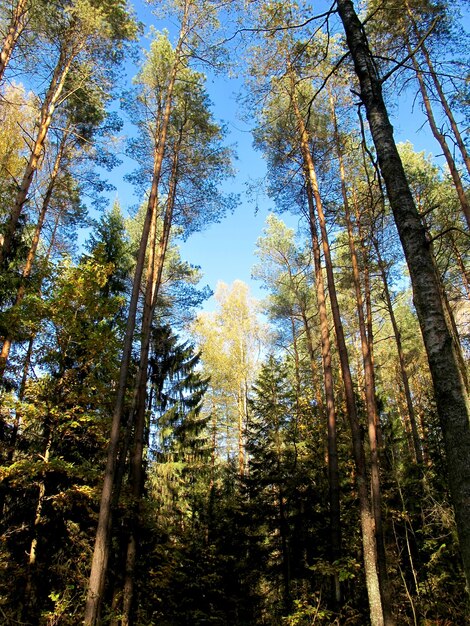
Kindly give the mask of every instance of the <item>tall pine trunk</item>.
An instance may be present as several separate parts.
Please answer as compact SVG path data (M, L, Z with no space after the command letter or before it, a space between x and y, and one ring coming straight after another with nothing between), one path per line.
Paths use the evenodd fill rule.
M2 48L0 52L0 84L3 80L3 77L15 46L25 27L27 22L28 12L28 0L18 0L13 10L12 15L6 36L4 40Z
M151 332L155 308L162 279L163 268L170 235L176 191L178 163L178 146L175 150L169 193L162 228L162 232L157 245L156 230L157 223L156 216L152 222L149 245L150 249L141 333L141 352L135 392L134 442L130 462L130 479L132 506L129 535L127 549L125 575L123 594L123 609L122 626L129 626L131 619L131 612L134 593L134 576L138 545L137 541L140 505L144 479L143 458L145 442L146 407L146 393L148 378L148 364Z
M43 200L31 243L22 273L22 280L18 289L14 306L19 306L23 300L26 292L26 285L27 281L31 275L40 237L52 196L56 183L61 161L63 156L67 134L68 133L64 133L54 164L51 174L50 180L45 194ZM12 345L13 337L10 335L5 337L3 345L0 354L0 378L3 377Z
M350 0L337 0L337 9L345 30L347 42L359 81L361 98L365 108L381 171L410 273L415 305L428 357L434 388L436 404L444 436L450 490L456 517L457 526L468 589L470 585L470 411L463 372L460 367L460 346L456 343L449 318L442 300L440 281L436 273L430 245L426 238L424 228L414 202L396 145L382 94L381 83L363 27Z
M0 264L4 263L10 252L13 239L19 220L28 197L32 182L45 148L46 139L58 101L63 91L65 82L73 62L80 50L78 46L71 52L65 43L61 48L58 61L54 70L52 78L41 109L38 128L27 164L15 200L13 208L6 226L3 243L0 249Z
M415 70L417 76L421 94L429 123L433 135L439 144L441 148L447 163L459 200L462 210L468 226L470 229L470 204L467 198L461 177L450 149L444 134L440 132L436 122L430 99L423 74L414 56L413 55L412 59ZM411 47L408 43L408 51L411 52Z
M428 68L429 75L435 87L439 100L448 119L455 139L455 142L460 152L468 173L470 176L470 158L456 121L437 74L427 47L423 41L421 44L420 49L426 61ZM405 0L405 4L407 13L418 41L421 41L423 37L419 30L418 26L414 17L408 0Z
M339 480L336 419L331 347L326 302L323 272L321 264L321 254L314 210L314 204L311 187L307 181L307 193L309 212L309 226L312 243L315 277L315 284L320 322L321 344L327 423L328 467L329 501L330 505L330 527L331 557L332 563L341 557L340 487ZM336 572L333 578L334 599L338 605L341 601L341 591L339 576Z
M46 490L45 477L47 473L47 465L49 464L52 441L52 431L49 423L47 424L44 431L45 441L44 453L41 457L44 463L44 474L39 483L38 490L38 497L36 505L33 530L33 534L28 555L26 584L25 591L25 601L23 613L23 619L32 620L37 616L37 581L36 571L38 538L38 529L42 521L43 507L46 494Z
M334 102L331 100L334 135L339 166L344 214L347 229L358 320L364 376L364 390L368 427L370 459L372 506L374 516L377 551L377 560L385 626L390 626L395 623L391 613L389 581L387 571L386 556L383 532L379 459L377 425L378 417L375 396L375 379L371 351L364 312L364 301L361 289L361 280L347 190L343 153L338 128Z
M387 278L385 263L381 255L377 239L374 236L372 239L382 280L383 290L385 298L385 302L392 326L399 360L400 372L412 434L413 446L416 462L421 466L423 463L423 456L421 440L419 433L417 421L410 389L409 381L399 327L395 315Z
M160 180L172 105L172 98L177 75L181 60L181 50L185 34L187 14L185 15L175 53L175 58L168 83L159 137L155 147L152 183L141 237L130 302L120 371L107 455L107 459L100 503L99 515L86 604L84 622L84 626L95 626L99 618L100 605L104 588L109 552L109 540L113 495L117 458L125 400L136 319L137 306L139 298L151 221L154 213L157 209L158 188Z
M349 421L352 435L353 450L356 468L356 478L359 496L361 525L366 583L369 602L370 615L372 626L384 626L383 612L377 564L377 554L375 534L375 525L368 494L368 483L365 458L360 426L356 408L353 384L344 334L337 297L326 224L313 158L310 151L309 135L293 92L292 102L298 125L301 151L307 178L307 184L311 189L320 227L329 294L337 342Z

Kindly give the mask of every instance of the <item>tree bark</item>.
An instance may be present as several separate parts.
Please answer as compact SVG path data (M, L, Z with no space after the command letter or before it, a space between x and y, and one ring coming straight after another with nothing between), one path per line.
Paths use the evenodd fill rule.
M350 0L337 0L337 8L345 30L348 45L360 85L361 98L365 108L381 171L410 273L415 305L428 357L434 387L436 403L445 442L450 491L456 516L457 527L468 589L470 584L470 411L463 373L460 368L460 346L456 343L448 316L442 301L441 288L435 269L432 252L412 196L393 136L393 131L383 99L380 79L374 61L363 27Z
M336 428L336 414L330 337L327 313L323 272L321 264L321 255L314 209L314 204L311 187L307 183L307 194L309 210L309 227L311 236L315 275L315 284L319 314L321 339L321 346L327 423L328 461L328 474L330 513L331 562L335 562L341 555L340 488ZM333 585L335 601L338 605L341 601L341 590L338 573L334 575Z
M28 555L27 572L27 578L25 592L25 601L23 617L34 619L37 607L35 571L37 558L38 534L38 528L42 520L42 513L46 490L45 480L46 468L39 484L33 531L33 537L31 541L30 548ZM52 442L52 434L49 424L45 428L45 451L42 457L45 467L47 467L50 457L50 453Z
M451 246L462 278L462 282L467 296L470 300L470 271L466 267L464 261L456 243L452 231L450 234Z
M157 205L158 190L171 112L173 92L180 63L181 50L185 34L186 23L183 23L175 52L175 59L169 79L160 133L154 152L154 162L152 182L137 260L130 303L116 398L112 421L99 513L99 517L91 568L84 620L84 626L95 626L99 617L99 610L104 587L109 551L109 534L110 530L112 497L124 405L136 318L137 306L144 266L151 221Z
M442 150L448 166L459 200L461 207L469 229L470 229L470 204L467 198L461 177L445 137L439 130L437 126L428 92L423 74L414 56L413 55L412 59L419 85L421 94L429 123L433 135L439 144ZM408 51L411 52L411 45L407 43Z
M423 462L423 456L421 440L420 436L410 389L409 381L401 339L401 335L393 308L393 305L386 275L385 263L381 255L377 239L373 236L372 240L376 252L378 264L380 270L384 292L385 301L393 329L399 362L401 377L406 403L412 434L413 446L415 459L418 464L422 466Z
M386 556L383 532L378 441L377 430L378 418L375 397L375 381L372 358L364 313L364 302L361 289L361 280L347 191L343 154L337 124L336 114L333 101L331 101L334 134L339 166L344 213L347 229L358 320L364 376L364 391L368 425L370 460L372 507L374 516L377 551L377 561L384 620L385 626L391 626L395 623L391 611L389 581L387 571Z
M468 173L470 176L470 158L456 121L448 102L443 89L436 72L429 52L424 42L423 42L420 47L427 64L430 76L433 82L443 109L449 121L457 146L460 151ZM414 32L419 42L423 37L419 30L418 26L414 17L408 0L405 0L406 9L412 25ZM415 54L412 58L415 59Z
M0 264L4 263L10 252L13 239L24 206L27 200L31 185L45 147L45 142L57 103L62 93L65 81L75 58L81 49L78 45L72 52L65 43L61 48L59 59L56 66L44 101L41 110L39 126L24 174L5 231L3 245L0 249Z
M22 280L18 289L14 306L18 306L23 301L26 291L26 282L31 275L38 246L47 211L48 211L52 194L54 190L60 166L64 151L67 134L66 132L63 137L56 157L48 186L42 202L41 209L33 235L33 237L22 274ZM13 339L11 335L5 337L3 345L0 354L0 378L3 377L11 348Z
M292 93L292 103L298 124L301 151L306 172L307 184L311 191L319 220L326 271L328 288L337 342L349 421L352 435L353 450L356 468L356 476L360 505L360 513L366 583L368 594L370 614L372 626L384 626L384 620L377 565L377 555L375 535L375 525L368 495L366 464L360 426L355 403L354 391L344 333L338 303L325 218L315 170L314 162L310 150L308 131L296 101L295 92Z
M28 0L18 0L15 7L14 7L7 34L4 40L2 49L0 53L0 83L2 82L5 71L8 64L17 41L21 35L27 23L28 9Z
M141 353L135 393L136 397L134 428L134 443L131 457L130 478L132 505L129 536L127 549L125 575L123 594L123 609L122 626L128 626L131 621L131 612L134 593L134 574L138 545L137 538L140 504L144 479L143 460L145 441L147 373L152 323L158 295L161 284L164 262L170 235L177 183L178 153L176 148L174 158L170 186L160 239L157 248L156 243L156 213L151 225L150 242L150 252L148 263L147 281L141 331Z

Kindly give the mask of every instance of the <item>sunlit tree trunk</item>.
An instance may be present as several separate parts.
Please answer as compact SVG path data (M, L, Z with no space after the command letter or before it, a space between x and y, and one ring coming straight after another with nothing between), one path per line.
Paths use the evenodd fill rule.
M470 271L466 267L463 260L462 256L455 241L455 239L452 233L450 233L450 237L451 245L461 275L464 288L468 298L470 299Z
M439 144L445 157L459 200L460 204L468 226L470 229L470 205L467 198L461 177L452 154L445 137L439 130L437 125L423 74L415 57L413 55L412 60L418 80L421 94L429 123L433 135ZM411 47L408 43L408 51L411 52Z
M319 314L321 341L321 347L325 396L327 424L328 466L330 517L331 559L332 563L341 557L340 493L337 442L336 414L330 338L326 304L323 270L321 264L321 255L314 208L314 204L311 187L307 180L307 195L309 211L309 227L311 236L315 275L315 284ZM339 604L341 600L341 589L337 572L333 580L335 602Z
M26 284L28 279L31 275L42 230L51 199L56 183L61 161L63 156L67 134L68 133L64 133L54 164L47 189L44 196L37 222L22 274L22 280L18 289L14 306L18 306L23 301L26 291ZM0 354L0 379L4 374L12 344L12 336L6 336Z
M393 131L383 99L380 79L366 37L363 26L359 20L351 0L337 0L338 12L343 24L348 45L360 85L361 98L365 108L380 167L409 269L413 289L414 301L427 353L434 386L435 398L444 436L450 489L456 517L457 527L467 583L470 587L470 410L464 375L461 369L460 347L456 342L448 315L442 300L440 281L435 271L431 249L413 199L393 136Z
M124 405L136 318L137 307L152 217L157 208L158 189L166 143L172 105L172 98L178 70L181 62L180 56L185 33L187 15L186 14L175 51L175 59L169 79L166 92L165 103L159 137L154 152L154 162L151 188L141 238L134 277L125 335L122 358L107 455L107 459L100 504L99 515L90 575L84 622L85 626L95 626L99 617L99 610L104 587L109 551L108 545L110 528L112 498Z
M426 61L428 67L428 71L436 90L439 100L448 119L455 139L456 144L461 154L468 173L470 176L470 158L456 121L437 74L427 47L423 41L421 44L420 49ZM406 9L412 25L414 32L419 42L423 38L419 30L418 26L414 17L408 0L405 0ZM413 59L416 57L413 54Z
M18 0L13 10L12 15L8 29L0 54L0 84L3 80L3 76L10 59L15 46L27 23L28 15L28 4L29 0Z
M61 48L60 55L41 109L37 133L30 154L9 220L6 225L3 245L0 249L0 264L8 257L15 231L25 204L36 172L45 148L45 142L53 117L56 106L63 90L64 84L73 62L80 50L80 46L76 46L73 51L69 50L66 43Z
M319 221L329 294L344 386L348 416L351 428L353 448L356 467L356 475L360 504L360 512L366 582L372 626L383 626L384 621L377 564L377 553L375 535L375 525L368 494L368 483L365 459L360 426L356 408L353 383L350 369L349 360L338 303L325 217L317 180L314 162L310 149L308 132L293 90L292 103L298 126L301 151L307 178L307 183L310 187Z
M390 596L383 531L381 497L379 457L377 429L378 419L375 397L375 384L372 358L364 313L364 301L361 288L361 280L346 183L343 155L337 124L336 115L333 101L332 104L332 112L336 149L338 158L345 220L347 229L358 320L364 376L364 388L368 427L370 459L372 506L374 515L377 551L377 560L385 626L394 624L390 606Z
M127 626L130 622L132 603L134 592L134 573L138 547L137 536L139 517L140 503L144 478L143 460L145 441L147 373L152 323L157 299L161 283L164 262L170 236L177 181L178 159L178 148L176 148L173 161L173 168L161 235L157 247L156 234L157 221L155 212L151 227L149 241L150 252L149 256L144 306L141 328L141 353L135 393L136 397L135 408L133 448L130 461L130 484L133 509L131 515L129 536L127 548L125 575L123 594L123 609L122 626Z

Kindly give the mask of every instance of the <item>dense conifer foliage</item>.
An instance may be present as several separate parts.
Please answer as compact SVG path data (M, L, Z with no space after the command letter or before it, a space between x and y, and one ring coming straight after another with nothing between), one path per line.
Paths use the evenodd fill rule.
M465 22L450 2L430 0L337 0L331 4L266 0L224 3L196 0L136 4L136 13L151 16L143 26L126 0L1 0L0 19L0 624L161 626L464 625L470 620L470 418L469 414L470 280L468 93ZM273 207L256 244L253 274L266 296L256 301L243 281L215 286L215 311L198 311L211 289L198 287L201 272L183 259L179 243L239 207L233 190L234 150L210 100L208 77L232 76L235 69L243 79L241 113L252 125L254 146L268 166L261 188ZM397 145L391 122L405 95L423 110L415 126L425 126L440 158L415 150L411 140ZM113 200L114 169L123 156L140 201L136 210L121 193ZM138 38L145 26L151 33L140 52ZM297 231L285 225L285 213L295 217Z

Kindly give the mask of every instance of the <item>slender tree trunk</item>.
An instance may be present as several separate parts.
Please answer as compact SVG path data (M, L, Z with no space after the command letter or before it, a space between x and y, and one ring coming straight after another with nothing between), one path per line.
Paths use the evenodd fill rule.
M20 403L23 401L25 392L26 384L28 377L33 352L34 342L36 335L29 337L28 346L23 364L22 375L18 395L18 400ZM9 450L7 458L8 463L12 463L15 453L18 434L22 419L22 413L17 407L15 416L15 420L13 424Z
M413 445L416 462L421 466L423 463L423 458L422 447L413 403L412 398L401 339L401 335L394 312L390 291L388 285L385 263L381 256L380 250L377 239L374 236L372 240L376 252L379 269L381 274L386 306L388 311L394 334L399 362L401 377L412 434Z
M373 320L371 285L371 278L370 269L371 261L370 246L366 244L366 237L363 230L361 211L360 212L355 189L352 189L352 195L356 221L356 224L362 258L362 271L364 291L365 316L366 320L366 338L368 345L369 357L371 365L372 386L374 390L376 389L375 378L374 343ZM376 428L377 436L377 443L379 450L379 454L383 446L382 430L379 418L377 414Z
M360 336L364 376L364 387L369 439L372 505L374 516L377 551L377 559L384 620L385 626L392 626L394 622L391 611L389 581L387 572L386 557L383 532L378 443L377 428L378 418L375 397L375 386L373 366L366 326L360 274L346 184L344 164L334 105L331 101L335 141L339 165L343 205L347 229L356 301L356 306Z
M458 248L452 233L450 233L451 246L461 274L462 280L463 285L467 296L470 300L470 274L469 270L465 266L462 256Z
M470 228L470 204L467 198L461 177L452 154L445 137L439 130L433 112L431 103L423 74L414 55L412 59L419 85L421 94L429 123L433 135L438 142L441 148L447 163L458 196L462 211L465 217L469 230ZM407 45L409 53L411 53L411 47L409 43Z
M6 226L3 245L0 249L0 264L4 262L10 252L13 239L24 205L27 200L31 185L45 147L45 142L57 103L62 93L66 78L79 49L78 47L73 53L64 45L61 49L60 55L51 80L41 111L38 129L25 171L15 201L9 220Z
M99 612L106 574L109 549L108 543L110 530L112 497L115 475L126 389L135 327L137 307L152 216L156 210L159 184L171 112L173 92L180 63L181 50L185 34L186 22L184 21L180 32L180 36L175 51L175 59L169 79L160 133L155 149L152 182L137 260L130 303L115 405L113 415L100 506L98 524L92 561L84 621L84 626L95 626L99 617Z
M318 375L318 370L315 355L315 348L312 333L311 323L303 302L299 298L299 305L306 336L307 349L309 357L311 373L312 386L312 390L315 396L318 410L320 414L326 413L322 396L321 384Z
M292 102L298 125L301 151L307 176L307 184L311 189L319 221L327 278L328 288L337 342L346 400L347 410L352 436L353 449L356 467L356 478L359 496L361 524L366 582L372 626L384 626L384 621L377 565L377 555L374 520L368 496L367 477L365 459L360 426L355 403L354 391L344 333L338 303L325 218L315 170L314 162L310 151L309 136L293 91Z
M341 553L340 491L336 427L336 414L330 337L327 313L323 272L321 264L321 255L315 216L311 186L307 183L307 194L309 210L309 225L312 243L315 275L315 286L319 313L321 340L321 347L326 408L328 452L328 474L330 513L331 562L333 562L340 558ZM341 589L337 572L333 578L334 599L338 605L341 601Z
M31 275L36 254L40 238L46 215L50 205L50 201L56 184L57 177L64 151L67 133L64 133L54 164L50 179L42 204L30 247L22 274L22 280L19 286L16 297L14 306L17 307L23 301L26 291L26 285L27 281ZM11 335L5 337L3 345L0 354L0 378L3 377L7 363L13 339Z
M383 99L380 79L366 37L363 26L358 18L351 0L337 0L337 8L345 30L347 42L359 81L362 102L365 106L370 128L381 170L410 273L416 309L427 353L434 386L436 404L442 427L445 442L450 490L454 507L467 584L467 589L470 585L470 411L463 372L460 367L460 346L456 344L449 318L442 301L441 286L435 271L432 253L409 187L393 136L393 131Z
M427 64L430 76L433 82L440 101L444 111L449 121L455 140L456 144L460 151L468 173L470 176L470 158L456 121L435 70L428 49L423 41L420 47ZM414 32L418 40L421 41L423 37L419 30L418 26L414 17L410 6L408 0L405 0L406 10L412 24ZM415 59L415 54L412 58Z
M144 479L143 460L145 440L147 375L151 331L154 312L161 283L164 262L170 235L176 191L178 163L178 146L174 156L170 188L160 239L157 248L156 243L156 214L151 226L150 241L150 250L141 334L141 353L136 388L136 402L134 432L134 444L131 457L130 480L132 503L132 509L126 559L125 578L123 592L123 611L122 626L128 626L130 621L134 589L134 576L138 545L137 538L140 504Z
M244 417L242 399L243 390L240 388L237 395L237 408L238 420L237 424L238 436L238 467L239 475L242 476L244 475L245 465L245 460L244 439L243 435L244 429Z
M28 15L28 0L18 0L15 7L14 7L7 34L4 40L2 49L0 53L0 83L2 82L5 71L8 64L17 41L21 35L27 23Z
M300 408L299 401L301 393L300 363L298 344L295 321L295 317L293 309L291 308L289 317L290 325L291 325L292 343L294 355L294 367L295 387L297 421L300 417Z

